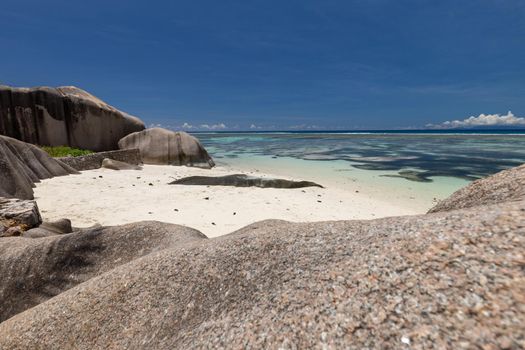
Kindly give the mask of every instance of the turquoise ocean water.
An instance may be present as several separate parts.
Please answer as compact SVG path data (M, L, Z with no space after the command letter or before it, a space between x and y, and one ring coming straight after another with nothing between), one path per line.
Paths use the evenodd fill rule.
M525 130L493 130L459 131L455 130L383 131L275 132L237 132L195 133L218 164L240 168L258 169L270 173L294 176L334 183L343 183L347 180L363 182L375 187L383 186L410 189L430 200L443 198L473 180L493 174L499 171L525 163Z
M260 156L270 157L274 159L286 157L306 161L346 161L349 167L366 170L383 171L394 171L409 181L419 181L432 182L435 176L452 177L471 180L486 176L505 169L525 163L525 131L494 131L453 133L449 131L404 132L394 131L374 132L324 132L238 133L200 133L196 135L215 158L228 163L230 159L243 157Z

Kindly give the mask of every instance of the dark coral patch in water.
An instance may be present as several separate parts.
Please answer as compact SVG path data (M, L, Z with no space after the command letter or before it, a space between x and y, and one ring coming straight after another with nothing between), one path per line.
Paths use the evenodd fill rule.
M468 180L472 180L490 175L502 170L525 163L525 137L508 135L433 135L399 134L267 134L200 134L199 137L206 147L212 147L218 151L218 155L232 154L245 155L249 154L276 157L291 157L304 160L319 161L348 161L352 167L365 170L386 171L397 171L399 175L391 175L413 181L431 182L431 177L438 176L456 177Z

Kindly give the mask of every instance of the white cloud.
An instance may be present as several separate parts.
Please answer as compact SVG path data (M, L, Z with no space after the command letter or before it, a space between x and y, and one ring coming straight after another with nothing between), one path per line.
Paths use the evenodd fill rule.
M194 126L186 122L180 127L183 129L192 129L193 127Z
M200 128L205 129L212 130L225 129L228 127L223 123L219 123L217 124L210 125L208 124L202 124L201 123Z
M472 116L463 120L459 120L447 121L437 125L433 124L428 124L427 127L432 128L444 129L451 128L473 127L480 126L525 126L525 118L521 117L516 117L510 110L506 115L492 114L481 114L477 117Z

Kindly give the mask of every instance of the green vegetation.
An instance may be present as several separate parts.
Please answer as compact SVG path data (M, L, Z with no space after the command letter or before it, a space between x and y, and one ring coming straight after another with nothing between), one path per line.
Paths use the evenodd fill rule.
M76 157L83 156L88 154L95 153L92 151L73 148L66 146L57 146L53 147L47 146L41 146L42 149L46 152L52 157Z

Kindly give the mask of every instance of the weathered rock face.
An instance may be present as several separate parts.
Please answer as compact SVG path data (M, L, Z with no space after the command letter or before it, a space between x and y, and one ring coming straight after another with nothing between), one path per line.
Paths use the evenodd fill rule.
M33 239L18 237L0 238L0 274L2 282L0 286L0 322L14 315L49 299L62 292L94 277L147 254L167 248L205 239L204 235L197 231L183 226L153 222L140 222L121 226L86 229L69 234Z
M8 137L0 136L0 197L14 197L22 199L33 199L33 191L34 183L42 179L77 173L74 169L57 160L52 158L45 152L36 146Z
M148 164L177 165L183 165L207 168L213 167L215 163L201 144L196 138L184 132L175 132L160 128L153 128L131 134L118 141L120 149L129 149L138 148L141 152L143 163Z
M235 174L233 175L229 175L216 177L202 176L195 176L187 177L173 181L169 184L186 185L224 186L247 187L273 188L290 189L294 189L308 187L323 187L316 183L308 181L294 181L282 179L254 177L243 174Z
M0 134L8 136L30 143L40 145L59 146L63 145L96 151L118 150L118 143L119 139L131 133L144 129L144 124L138 119L118 110L86 92L75 87L65 87L51 88L47 87L29 88L14 88L6 86L0 86Z
M403 348L409 343L411 348L523 348L525 341L524 281L523 254L525 247L525 201L420 216L389 218L370 221L350 221L298 224L268 221L254 224L228 236L169 248L136 259L109 271L113 260L108 258L106 272L0 324L0 348L13 349L38 348L66 348L72 345L87 348L143 348L166 349L207 348ZM20 239L8 238L11 245L0 248L0 260L21 269L8 274L8 282L0 284L4 288L2 308L25 289L15 287L34 274L50 285L46 289L36 283L28 290L45 292L54 285L49 276L56 274L70 283L83 262L84 251L99 254L99 246L86 236L85 247L72 249L74 240L68 246L71 252L63 261L81 261L75 264L60 263L58 269L30 274L26 267L53 266L42 251L65 251L65 241L41 241L38 246L15 248ZM141 240L131 242L133 250L150 241L155 231L140 232ZM97 259L88 259L98 270ZM114 233L106 238L109 246ZM88 263L80 272L91 269Z
M142 168L141 166L137 165L130 164L128 163L115 160L107 158L104 158L102 162L101 167L113 170L141 170Z
M518 167L512 168L473 182L467 186L455 192L449 197L430 209L429 213L459 209L498 203L509 201L525 200L525 164Z
M84 156L72 157L62 157L57 159L66 164L79 171L98 169L102 166L102 161L106 158L138 166L142 164L142 158L138 149L128 149L126 150L119 150L93 153Z
M20 226L26 229L30 229L39 225L42 221L36 202L32 200L24 200L9 198L11 199L0 197L0 225L7 228L16 226Z

